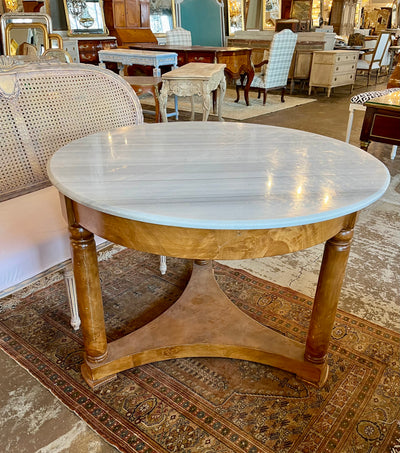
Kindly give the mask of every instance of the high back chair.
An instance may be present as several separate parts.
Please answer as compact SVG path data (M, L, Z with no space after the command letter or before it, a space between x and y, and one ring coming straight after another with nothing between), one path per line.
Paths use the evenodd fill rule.
M61 64L57 60L28 63L9 57L0 56L0 219L0 297L20 288L34 279L70 262L70 249L67 226L62 216L58 192L50 183L46 169L47 163L54 152L69 142L87 135L120 127L143 123L142 109L136 94L124 79L110 71L92 65L78 64ZM74 282L70 268L66 266L65 277L72 316L71 324L77 329L80 323L77 308ZM105 241L97 238L97 243Z
M181 27L178 27L173 29L166 32L166 45L169 46L173 45L186 46L190 46L192 45L192 41L191 32Z
M274 35L269 52L265 52L266 59L256 66L265 66L260 73L255 73L254 77L251 83L250 90L257 90L260 96L263 92L263 105L266 101L267 91L274 89L281 89L281 102L284 102L284 96L291 64L297 40L297 35L288 29L286 29ZM247 79L238 80L236 87L237 97L236 102L239 102L240 92L240 88L244 88Z
M382 67L389 65L390 61L389 54L389 50L391 42L391 32L381 32L378 38L375 46L372 51L366 52L362 55L362 58L358 60L357 65L357 73L362 72L367 73L368 77L367 82L367 87L370 83L370 77L372 71L376 71L376 83Z

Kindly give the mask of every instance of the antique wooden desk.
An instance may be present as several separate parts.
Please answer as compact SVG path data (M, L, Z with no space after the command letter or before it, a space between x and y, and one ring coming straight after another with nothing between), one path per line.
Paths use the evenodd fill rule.
M367 151L370 141L374 141L391 144L396 146L400 145L400 90L385 96L375 98L365 103L366 110L360 136L361 148ZM390 157L394 158L394 155Z
M246 105L249 105L249 91L251 83L254 77L254 70L252 65L251 56L252 48L228 47L196 46L175 46L157 45L150 43L142 43L130 46L130 48L152 50L156 51L174 52L178 54L178 66L193 62L212 63L226 64L225 72L228 77L234 80L238 79L245 74L247 77L247 81L245 89L245 97Z
M49 178L64 197L70 232L72 253L85 353L82 371L85 381L93 387L113 378L120 371L146 363L174 358L210 356L243 359L279 367L317 385L323 385L328 375L327 354L339 296L358 211L374 202L385 192L390 180L387 168L378 160L358 148L336 140L300 131L262 125L225 122L183 122L147 124L100 133L74 141L55 153L49 164ZM287 338L255 321L231 303L215 281L210 260L255 258L290 253L325 241L326 242L306 344ZM179 300L154 320L126 336L107 344L101 291L93 233L121 245L156 254L195 259L191 279Z
M222 103L226 89L226 84L224 72L225 64L195 63L189 63L176 69L164 74L162 77L163 83L160 96L160 109L162 121L167 122L167 113L166 111L168 95L185 96L191 96L192 108L191 120L193 121L195 114L193 96L197 95L202 97L203 113L202 121L207 121L211 106L211 96L214 91L218 89L219 93L218 100L218 118L222 122Z

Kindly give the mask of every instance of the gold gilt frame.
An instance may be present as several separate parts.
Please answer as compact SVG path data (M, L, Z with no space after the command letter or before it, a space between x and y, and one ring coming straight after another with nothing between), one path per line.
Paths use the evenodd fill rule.
M109 35L109 31L107 27L106 27L104 11L103 5L103 1L99 0L94 3L98 3L101 15L102 25L102 31L94 33L89 31L85 32L83 27L81 32L77 32L73 31L72 26L71 28L70 14L68 7L68 0L63 0L68 31L67 32L67 36L80 37L95 37ZM87 1L81 0L85 3Z
M43 34L43 44L46 51L50 46L49 36L47 28L44 24L40 23L10 23L6 25L5 36L5 47L6 55L11 55L11 34L12 30L19 29L23 29L27 30L32 29L40 29Z

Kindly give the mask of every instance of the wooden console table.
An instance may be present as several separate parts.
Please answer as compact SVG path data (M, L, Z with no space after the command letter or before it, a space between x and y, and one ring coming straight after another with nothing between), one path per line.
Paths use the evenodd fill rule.
M387 95L373 99L365 103L366 110L360 136L361 148L367 151L370 141L380 142L398 146L400 145L400 90ZM396 149L394 147L391 158L395 158Z
M323 385L328 375L328 350L340 292L358 211L379 199L389 185L390 175L385 165L368 153L340 141L301 131L261 125L232 122L176 122L138 125L95 134L71 142L55 153L49 164L50 181L63 194L69 225L75 278L85 353L82 374L88 385L95 387L113 378L118 372L150 362L186 357L221 357L242 359L271 365L283 369L319 386ZM245 259L291 253L326 241L306 342L283 336L252 319L232 303L220 288L214 277L210 259ZM108 344L107 339L96 251L93 233L120 245L155 254L194 259L192 276L181 297L167 310L146 325Z
M217 63L226 65L225 74L233 80L239 79L242 74L247 74L247 83L245 87L245 97L246 105L249 105L249 91L251 83L254 77L254 70L252 65L251 56L252 48L228 47L196 46L176 46L156 45L149 43L143 43L130 46L133 49L143 49L156 51L173 52L178 53L178 67L192 62L209 63Z

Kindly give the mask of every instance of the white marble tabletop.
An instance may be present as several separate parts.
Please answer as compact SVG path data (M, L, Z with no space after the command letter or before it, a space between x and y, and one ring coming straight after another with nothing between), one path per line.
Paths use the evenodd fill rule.
M61 193L82 204L100 211L122 217L150 223L195 228L226 229L259 229L301 225L327 220L360 210L380 198L387 188L390 178L387 168L370 154L344 142L297 130L252 124L228 122L178 122L169 123L145 124L92 135L70 143L54 154L48 165L50 179Z

